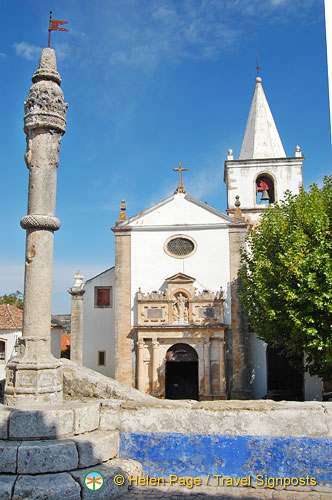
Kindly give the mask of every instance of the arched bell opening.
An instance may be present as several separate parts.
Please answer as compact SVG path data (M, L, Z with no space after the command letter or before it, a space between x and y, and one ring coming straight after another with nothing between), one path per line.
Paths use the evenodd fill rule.
M166 354L165 388L165 395L166 399L191 399L198 400L199 398L198 394L199 390L198 383L198 355L195 349L189 345L184 343L177 343L169 348Z
M266 174L262 174L257 177L256 182L256 203L263 204L267 204L274 203L275 199L275 193L274 182L272 178Z

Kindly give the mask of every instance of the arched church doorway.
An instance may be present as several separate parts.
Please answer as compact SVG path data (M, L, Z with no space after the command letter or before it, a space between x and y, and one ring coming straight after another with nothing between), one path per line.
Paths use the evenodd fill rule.
M267 361L267 398L278 401L283 400L303 400L303 393L304 379L303 372L296 369L289 358L279 352L278 350L268 346L266 351ZM293 360L298 366L303 363L302 357L294 358Z
M198 356L196 350L188 344L182 343L177 343L168 349L166 356L165 385L165 395L166 399L193 399L198 400Z

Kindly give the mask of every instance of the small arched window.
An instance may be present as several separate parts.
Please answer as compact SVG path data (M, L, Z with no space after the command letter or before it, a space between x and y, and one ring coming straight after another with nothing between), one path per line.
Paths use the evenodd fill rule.
M0 361L5 361L5 354L6 342L4 340L0 340Z
M263 204L267 204L275 202L275 196L274 183L271 177L264 174L257 177L256 182L256 203Z

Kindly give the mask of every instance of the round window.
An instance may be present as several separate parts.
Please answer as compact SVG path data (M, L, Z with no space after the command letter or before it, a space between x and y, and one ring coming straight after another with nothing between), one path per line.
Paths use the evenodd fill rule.
M178 258L182 258L190 256L196 250L196 246L195 242L187 237L180 236L176 236L168 239L165 244L165 251L171 256Z

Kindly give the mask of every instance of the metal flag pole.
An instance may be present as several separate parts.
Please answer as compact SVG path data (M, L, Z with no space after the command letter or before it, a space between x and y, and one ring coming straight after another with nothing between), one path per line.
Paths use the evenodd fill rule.
M52 18L52 11L50 11L49 24L48 33L49 31L48 40L48 48L50 48L51 34Z

